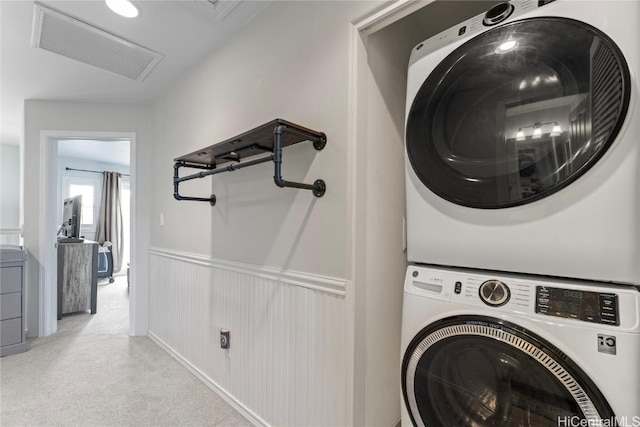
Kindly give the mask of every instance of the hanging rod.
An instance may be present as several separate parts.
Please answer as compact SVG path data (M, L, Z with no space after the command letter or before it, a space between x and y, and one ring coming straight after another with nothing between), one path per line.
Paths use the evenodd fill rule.
M80 169L66 167L65 169L68 171L79 171L93 173L99 173L101 174L107 171L96 171L92 170ZM128 174L120 173L120 175L125 176L131 176Z
M235 137L175 159L173 180L174 188L174 199L181 200L209 202L211 206L215 206L217 197L213 194L208 197L196 197L184 196L179 193L179 183L225 172L230 172L246 167L272 161L274 165L274 182L279 187L286 187L309 190L317 197L322 197L327 189L324 180L318 179L312 184L288 181L282 178L282 148L305 141L311 141L315 150L322 150L327 143L326 135L322 132L315 131L281 119L276 119ZM197 173L180 177L179 170L184 167L204 170ZM263 157L252 157L263 153Z

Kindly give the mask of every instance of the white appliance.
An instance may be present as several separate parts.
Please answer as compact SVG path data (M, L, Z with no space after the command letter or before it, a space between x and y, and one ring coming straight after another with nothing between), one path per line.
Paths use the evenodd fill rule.
M542 279L531 276L482 273L472 270L417 267L409 267L405 281L402 332L402 424L433 427L470 426L509 426L532 427L640 425L640 292L636 287L596 283Z
M419 44L412 52L408 74L406 129L406 169L408 262L608 281L631 284L640 284L640 114L638 107L638 75L640 68L640 2L636 1L514 1L497 6Z

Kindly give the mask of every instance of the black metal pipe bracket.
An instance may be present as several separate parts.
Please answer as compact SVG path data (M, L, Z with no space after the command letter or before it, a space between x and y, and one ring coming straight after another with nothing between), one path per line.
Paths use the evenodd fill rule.
M174 163L174 177L173 181L174 185L174 198L179 201L198 201L209 202L211 206L215 206L217 200L215 195L213 194L208 198L196 197L184 196L179 194L179 183L182 182L179 176L179 169L182 167L187 166L186 164L178 162ZM189 166L199 168L201 168L197 166Z
M282 139L284 134L291 132L295 134L300 134L295 130L291 130L285 125L278 125L274 131L274 153L273 157L274 165L274 181L277 186L282 188L286 187L312 190L313 195L317 197L322 197L326 191L326 183L321 179L316 180L313 184L308 184L284 180L282 176ZM322 150L326 144L326 137L322 132L322 135L312 142L316 150Z
M212 207L216 205L216 197L213 193L209 198L184 196L179 193L179 183L220 173L233 171L246 167L270 161L274 161L274 181L277 186L282 188L286 187L311 190L315 197L322 197L326 191L326 184L321 178L311 184L289 181L282 178L282 148L305 141L311 141L315 149L319 151L325 147L327 142L326 135L322 132L314 131L281 119L276 119L263 125L235 137L206 148L175 159L173 180L174 190L174 196L176 200L198 201L209 202ZM199 169L203 171L182 177L179 176L179 171L182 167ZM246 158L265 153L271 153L261 157L244 160Z

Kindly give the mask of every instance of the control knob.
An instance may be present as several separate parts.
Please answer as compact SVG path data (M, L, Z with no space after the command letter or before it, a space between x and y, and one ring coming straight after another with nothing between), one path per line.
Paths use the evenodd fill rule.
M484 303L490 306L497 307L506 304L510 298L510 290L508 286L501 281L492 279L484 282L480 285L479 292L479 296Z
M514 10L514 6L507 2L503 2L505 3L500 3L491 8L485 15L482 23L486 26L492 26L497 24L505 20L512 14Z

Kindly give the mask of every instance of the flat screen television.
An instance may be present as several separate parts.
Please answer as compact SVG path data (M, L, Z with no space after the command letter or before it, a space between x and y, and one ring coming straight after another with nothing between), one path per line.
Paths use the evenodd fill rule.
M76 239L80 238L81 215L82 201L82 195L64 199L63 210L63 222L58 234L67 238L72 238Z

